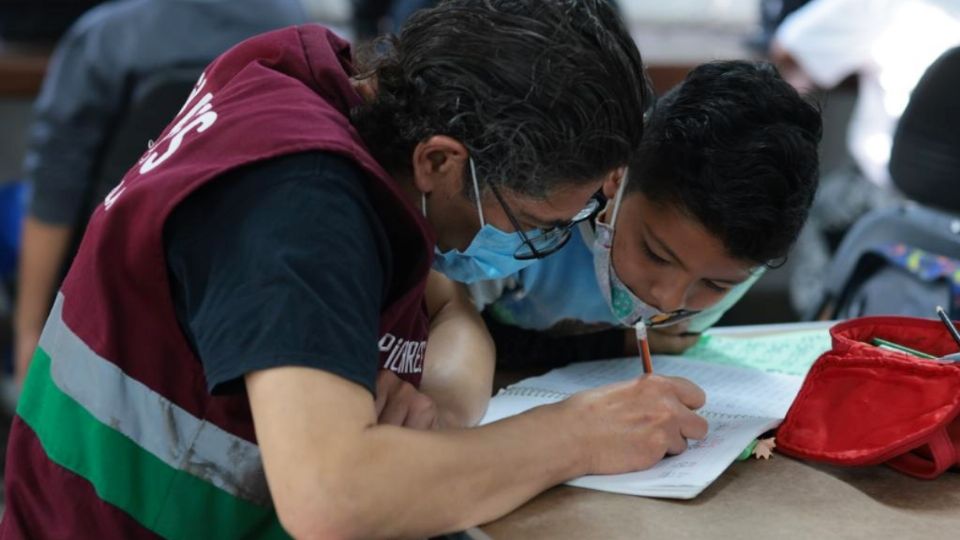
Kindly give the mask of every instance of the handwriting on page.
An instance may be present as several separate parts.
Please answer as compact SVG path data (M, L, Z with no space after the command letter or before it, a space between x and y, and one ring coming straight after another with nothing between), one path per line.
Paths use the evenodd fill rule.
M678 456L666 458L648 470L625 474L604 476L586 476L569 481L570 485L612 492L663 497L690 498L695 496L720 475L753 439L779 423L799 389L803 377L773 373L726 364L683 357L654 356L654 369L657 374L687 378L701 387L707 395L707 404L697 412L709 421L708 436L702 441L691 441L688 450ZM502 391L492 400L482 423L487 424L538 406L559 401L586 389L637 378L641 375L640 361L634 357L574 364L520 382ZM786 350L776 351L767 343L762 354L788 354ZM756 337L744 341L755 342Z
M797 394L802 383L802 379L798 377L771 373L729 365L714 365L708 362L670 357L657 357L654 368L658 374L682 377L690 380L699 385L707 394L707 401L704 410L728 414L748 413L755 416L782 418Z
M707 362L678 357L654 356L654 371L660 375L682 377L691 380L705 391L708 400L705 409L720 413L733 414L746 411L758 416L769 417L782 417L796 395L802 380L797 377L769 373L728 365L713 365ZM504 393L520 395L563 398L579 391L639 377L641 373L639 361L634 357L613 360L597 361L570 365L545 375L528 379L509 389Z
M727 415L705 412L711 427L705 441L693 442L683 454L666 458L650 469L626 474L582 477L569 482L570 485L620 493L687 498L693 497L723 472L743 449L746 443L761 433L775 426L779 420L771 418L762 418L746 415Z
M824 352L832 348L828 330L809 330L783 333L775 335L745 338L743 337L706 335L693 347L683 354L688 358L762 370L767 372L791 375L805 375L814 361Z

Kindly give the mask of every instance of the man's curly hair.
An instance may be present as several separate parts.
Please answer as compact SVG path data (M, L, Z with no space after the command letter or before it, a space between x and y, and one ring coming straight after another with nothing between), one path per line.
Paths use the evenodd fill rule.
M626 164L642 137L642 114L651 97L639 53L615 10L604 0L449 0L436 7L416 13L397 36L388 36L370 45L371 58L358 60L358 68L376 79L377 98L353 112L353 123L375 156L388 171L399 176L412 174L412 152L418 143L434 135L449 135L464 144L475 162L481 182L492 182L525 196L543 198L558 186L592 183L609 171Z

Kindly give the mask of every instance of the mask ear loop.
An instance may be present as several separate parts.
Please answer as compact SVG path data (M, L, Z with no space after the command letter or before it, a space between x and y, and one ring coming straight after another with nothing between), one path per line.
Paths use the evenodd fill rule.
M485 226L485 221L481 205L480 195L474 162L472 157L468 157L472 180L472 181L475 192L476 202L481 228Z
M616 230L616 221L620 209L620 205L628 177L628 169L625 168L623 176L617 190L614 200L613 208L610 216L609 229L611 231L609 253L609 272L615 273L613 254L613 240ZM636 295L626 284L623 284L631 294Z
M619 186L614 200L614 204L610 220L610 224L611 231L615 229L616 222L619 211L622 198L628 178L629 169L625 168L624 173Z

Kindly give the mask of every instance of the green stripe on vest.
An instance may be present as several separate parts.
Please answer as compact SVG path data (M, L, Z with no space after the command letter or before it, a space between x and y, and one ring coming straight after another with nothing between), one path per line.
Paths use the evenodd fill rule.
M174 469L182 470L235 496L256 505L266 507L272 504L259 450L255 444L228 432L215 424L197 417L140 381L129 376L116 364L100 356L66 325L62 313L65 298L61 292L57 297L38 345L50 358L50 378L59 390L77 403L95 419L130 439L138 446Z
M44 350L38 348L16 412L36 433L49 459L90 482L101 499L122 509L147 528L164 537L189 539L202 538L289 538L281 528L272 509L258 506L232 496L224 491L185 472L170 467L123 435L97 420L75 401L57 388L50 376L50 358Z

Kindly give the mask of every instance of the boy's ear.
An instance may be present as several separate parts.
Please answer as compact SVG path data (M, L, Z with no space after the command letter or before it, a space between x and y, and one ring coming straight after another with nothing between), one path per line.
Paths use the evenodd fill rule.
M609 200L614 199L622 181L625 181L628 171L626 167L621 167L612 172L603 183L601 188L605 197Z

